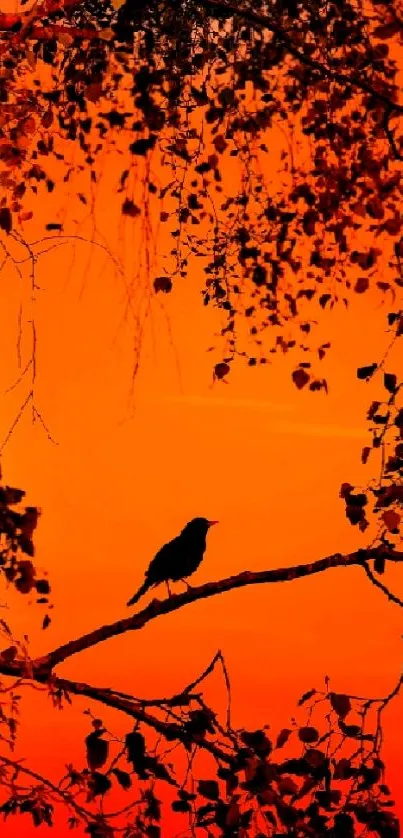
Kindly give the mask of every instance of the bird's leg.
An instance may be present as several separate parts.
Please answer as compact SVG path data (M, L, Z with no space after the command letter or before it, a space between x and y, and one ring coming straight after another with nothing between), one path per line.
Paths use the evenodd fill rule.
M183 583L187 586L187 590L190 590L192 587L187 581L185 578L181 578L180 581L185 582Z
M168 592L168 597L171 597L171 592L168 580L166 580L166 584Z

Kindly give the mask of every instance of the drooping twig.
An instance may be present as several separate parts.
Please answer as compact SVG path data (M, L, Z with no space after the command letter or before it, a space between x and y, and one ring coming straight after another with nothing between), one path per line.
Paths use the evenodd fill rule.
M374 585L381 590L388 599L403 608L403 601L389 590L374 574L370 568L367 562L363 562L362 565L365 572L367 576Z
M0 454L2 453L6 445L12 436L28 405L32 401L33 397L33 393L31 389L27 396L14 419L5 436L0 446Z

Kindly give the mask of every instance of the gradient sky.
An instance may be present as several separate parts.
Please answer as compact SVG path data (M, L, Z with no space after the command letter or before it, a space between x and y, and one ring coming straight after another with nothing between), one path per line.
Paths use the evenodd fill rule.
M125 602L142 579L143 572L156 549L196 514L219 519L220 523L209 535L207 555L194 580L200 583L247 569L257 570L310 561L336 551L350 551L366 541L347 523L338 493L341 481L366 482L371 469L360 465L360 450L366 439L365 412L377 385L357 383L356 366L373 360L385 344L385 308L363 299L326 317L324 329L334 346L326 364L330 394L297 392L289 377L290 362L278 357L271 366L252 369L237 365L227 384L212 381L213 353L207 353L215 318L200 305L198 283L183 282L161 306L153 306L144 337L142 360L133 398L129 404L132 362L130 328L119 327L123 302L108 272L98 277L96 263L83 283L84 260L78 255L73 274L56 258L57 250L43 263L36 312L38 343L36 403L57 445L26 415L7 445L1 462L6 482L26 488L29 502L41 505L43 512L37 532L38 563L50 572L55 606L51 627L41 633L39 608L10 591L8 619L16 633L28 632L35 655L76 635L126 615ZM235 724L252 727L269 722L275 731L288 724L300 694L315 685L320 689L327 674L334 690L379 696L390 691L402 670L401 613L372 587L359 568L339 569L293 583L236 590L160 619L135 636L122 636L66 662L59 670L68 676L149 696L177 691L203 668L219 647L225 655L232 680ZM74 700L74 709L61 714L51 710L46 699L36 692L25 702L20 750L38 770L59 774L68 760L84 766L83 738L89 724L81 712L89 703ZM398 697L387 713L385 753L391 786L400 797L401 701ZM1 314L2 355L1 384L3 391L16 377L12 284L10 277L10 307ZM3 398L2 436L24 397L24 383ZM222 705L223 687L218 678L212 682L211 699ZM392 568L386 581L402 594L401 574ZM9 820L4 835L20 835L21 822ZM117 720L114 727L123 732L127 723Z
M387 306L370 295L354 300L350 309L323 313L319 334L333 346L322 367L329 382L329 394L297 391L290 378L292 359L280 357L265 367L249 368L237 363L227 383L213 381L212 368L220 356L206 351L219 327L219 318L201 305L200 276L196 268L168 297L153 299L144 330L140 368L131 393L134 348L132 320L124 318L123 282L102 250L77 242L44 255L38 267L39 289L32 309L28 276L20 281L11 268L2 275L3 304L0 311L0 382L1 394L0 439L4 438L31 385L28 377L9 393L4 392L18 378L16 325L21 298L26 322L34 315L37 335L37 373L34 402L57 445L52 443L27 411L6 446L1 460L5 483L27 489L27 501L43 509L36 536L37 563L49 572L55 606L50 628L40 631L42 613L28 598L7 590L1 597L11 606L6 616L16 634L29 633L33 657L82 633L127 615L126 601L140 583L150 559L163 542L174 536L192 516L201 515L221 521L209 534L207 555L194 580L196 584L240 572L308 562L337 551L350 551L367 542L347 521L338 495L341 482L366 483L373 465L361 466L360 452L367 439L365 413L378 391L376 382L358 383L355 368L379 358L386 345L385 327ZM339 569L291 583L248 587L194 605L156 621L137 634L120 637L67 661L57 673L147 697L177 692L206 666L219 647L224 653L232 682L234 724L249 727L270 723L274 732L288 725L300 694L330 677L333 691L372 696L387 694L397 681L402 667L402 614L371 585L360 568ZM83 738L90 730L82 711L89 703L73 700L73 708L58 714L38 691L31 691L25 700L19 752L36 770L59 777L68 761L84 768ZM387 777L401 809L402 697L397 698L385 715ZM111 249L122 247L129 276L139 250L138 233L130 220L120 237L111 235ZM120 202L100 202L97 222L104 234L116 228ZM56 220L57 197L50 199L26 234L35 239L43 220ZM37 834L28 822L15 819L1 826L4 837ZM144 312L150 295L145 280L133 287L133 310ZM403 577L398 567L387 570L386 582L402 597ZM208 697L222 708L224 697L223 684L215 677ZM99 710L94 711L122 733L130 727L126 721ZM29 353L29 324L25 322L23 350Z

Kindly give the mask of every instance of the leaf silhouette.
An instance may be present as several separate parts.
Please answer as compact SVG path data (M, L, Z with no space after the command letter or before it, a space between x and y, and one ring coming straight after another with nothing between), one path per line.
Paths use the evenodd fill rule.
M351 703L349 697L343 694L330 693L330 702L333 709L342 720L347 716L351 709Z
M127 790L131 787L132 783L130 775L126 772L116 767L112 769L112 773L115 775L117 780L119 784L123 789Z
M103 739L102 736L105 731L101 728L90 733L85 739L86 747L87 760L89 767L92 771L95 771L103 766L107 760L108 757L109 747L107 740Z

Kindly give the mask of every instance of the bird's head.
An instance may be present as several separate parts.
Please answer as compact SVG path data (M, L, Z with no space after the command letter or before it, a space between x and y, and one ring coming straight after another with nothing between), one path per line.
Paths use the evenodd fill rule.
M205 536L211 526L219 522L214 520L209 520L203 517L198 517L191 520L186 526L183 531L188 535L201 535Z

